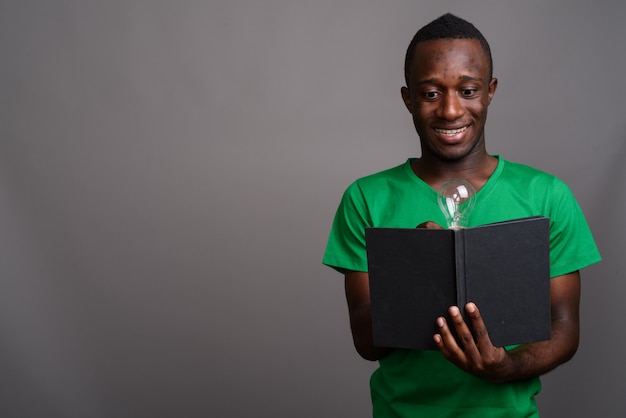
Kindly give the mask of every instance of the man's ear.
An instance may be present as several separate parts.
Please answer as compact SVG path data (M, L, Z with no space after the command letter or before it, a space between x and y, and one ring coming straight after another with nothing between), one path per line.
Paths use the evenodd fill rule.
M403 101L408 110L412 115L412 110L410 94L408 87L403 86L401 89L401 93Z
M490 104L496 91L498 82L497 78L492 78L490 81L488 89L488 104Z

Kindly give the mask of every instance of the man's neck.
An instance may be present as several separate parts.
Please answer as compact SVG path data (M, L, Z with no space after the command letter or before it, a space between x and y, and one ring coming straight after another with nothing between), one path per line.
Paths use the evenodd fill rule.
M477 155L472 155L456 161L446 161L435 158L422 158L413 160L411 165L415 174L435 190L438 190L445 181L454 178L461 178L470 182L477 191L484 186L497 167L498 159L484 152Z

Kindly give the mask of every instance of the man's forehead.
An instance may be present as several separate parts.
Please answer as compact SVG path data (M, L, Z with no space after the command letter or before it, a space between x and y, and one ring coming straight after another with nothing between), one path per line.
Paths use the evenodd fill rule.
M415 52L416 56L420 55L422 59L441 56L445 56L451 54L460 54L470 56L476 56L482 58L487 58L486 54L483 50L478 40L472 39L438 39L421 42L416 45Z
M434 70L443 65L450 70L452 66L459 66L467 68L466 76L471 77L482 71L488 71L488 57L477 40L469 39L442 39L422 42L416 46L412 70Z

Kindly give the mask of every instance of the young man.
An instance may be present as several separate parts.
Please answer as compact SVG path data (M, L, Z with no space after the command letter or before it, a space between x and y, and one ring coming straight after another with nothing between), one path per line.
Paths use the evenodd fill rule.
M538 417L534 396L540 391L539 376L569 360L577 350L579 334L580 269L601 260L580 208L566 185L555 177L531 168L488 154L485 147L484 130L488 107L497 88L497 79L493 78L491 54L487 41L472 24L447 13L418 31L408 48L405 63L406 86L401 91L403 100L412 117L421 145L421 158L410 158L403 165L357 180L347 189L336 214L323 262L345 274L345 286L355 350L366 360L379 360L379 367L370 379L374 417ZM541 214L550 218L550 234L552 338L547 341L506 348L493 346L477 305L470 303L464 307L449 307L449 318L432 318L440 332L433 336L439 351L394 349L373 346L365 239L365 227L437 227L445 222L436 201L437 189L450 178L465 178L477 189L476 204L470 220L472 226ZM470 325L463 321L459 309L466 309Z

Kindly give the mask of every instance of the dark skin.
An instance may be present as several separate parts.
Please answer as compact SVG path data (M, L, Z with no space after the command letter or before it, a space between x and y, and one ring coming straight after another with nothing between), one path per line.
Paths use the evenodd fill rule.
M487 110L497 87L497 80L489 76L488 58L477 40L454 39L423 42L416 47L414 60L409 75L409 86L401 88L402 98L413 119L421 143L422 157L413 162L412 167L415 174L435 189L450 178L466 178L478 190L483 187L497 166L497 160L488 154L485 147L484 132ZM462 318L459 307L449 307L449 319L444 317L434 318L440 331L433 338L440 352L460 369L489 381L504 382L520 380L542 375L570 359L577 350L579 337L580 274L576 271L550 280L552 324L551 340L522 345L510 351L492 344L487 329L477 306L470 302L464 308L468 316L469 326ZM369 282L368 273L351 271L345 274L345 288L354 343L358 353L367 360L380 360L394 349L374 346L372 342ZM433 222L427 222L417 227L442 228Z

